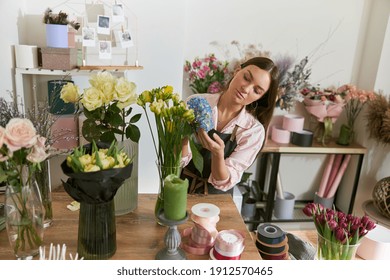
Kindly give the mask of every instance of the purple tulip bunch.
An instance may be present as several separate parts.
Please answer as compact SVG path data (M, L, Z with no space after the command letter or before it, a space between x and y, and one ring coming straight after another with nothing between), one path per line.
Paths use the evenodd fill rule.
M366 216L358 217L328 208L324 208L321 204L309 203L304 207L303 211L305 215L312 217L316 227L318 235L317 250L317 259L336 260L350 260L354 258L357 248L362 237L366 235L371 230L375 228L375 223Z
M351 214L346 214L342 212L322 207L322 205L313 203L308 203L303 210L305 215L313 217L314 222L317 229L317 232L325 238L334 242L338 242L342 244L347 244L351 245L356 244L371 230L375 228L375 224L368 216L358 217Z

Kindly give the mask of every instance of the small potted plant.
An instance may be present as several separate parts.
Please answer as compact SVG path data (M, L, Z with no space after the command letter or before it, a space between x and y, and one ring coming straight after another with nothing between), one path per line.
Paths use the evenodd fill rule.
M78 22L72 21L68 19L68 14L61 11L57 14L53 12L50 8L47 8L44 13L43 21L46 25L46 39L47 47L60 48L68 48L69 44L68 39L68 25L72 27L76 30L80 29L80 25Z

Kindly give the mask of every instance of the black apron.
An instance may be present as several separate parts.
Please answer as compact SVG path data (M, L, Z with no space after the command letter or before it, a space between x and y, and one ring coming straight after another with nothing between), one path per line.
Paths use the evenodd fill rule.
M222 191L217 189L212 185L208 181L211 171L211 152L204 148L199 152L203 155L204 166L202 174L197 170L192 160L189 163L183 170L181 176L182 179L187 178L189 181L189 193L221 194L226 193L233 193L233 188L227 191ZM224 154L224 159L230 156L236 147L237 146L236 137L236 132L238 128L237 124L231 134L221 133L213 129L212 132L216 133L225 143Z

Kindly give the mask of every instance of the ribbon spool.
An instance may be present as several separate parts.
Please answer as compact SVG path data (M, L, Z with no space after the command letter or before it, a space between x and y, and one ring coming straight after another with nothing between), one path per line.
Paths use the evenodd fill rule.
M213 247L215 242L216 237L218 233L216 226L219 220L220 209L216 206L212 204L206 203L200 203L193 206L191 210L191 219L194 223L193 227L184 229L182 236L187 239L181 243L182 250L183 249L189 253L197 255L204 255L208 254Z
M292 132L291 143L295 145L304 147L308 147L312 146L313 134L313 132L308 130L300 130L302 131Z
M245 239L243 234L238 231L234 230L224 230L219 232L216 238L215 243L213 248L210 252L210 258L214 260L239 260L244 249L244 241Z
M275 126L273 126L272 129L272 133L271 138L274 142L286 144L290 142L290 139L291 135L290 131L282 129L282 128Z
M286 114L288 115L284 115L283 118L282 128L291 132L302 131L303 129L304 123L304 119L302 116L298 115L290 114Z
M257 232L256 246L262 258L266 260L284 260L288 259L288 240L286 235L284 231L277 226L269 223L258 225Z

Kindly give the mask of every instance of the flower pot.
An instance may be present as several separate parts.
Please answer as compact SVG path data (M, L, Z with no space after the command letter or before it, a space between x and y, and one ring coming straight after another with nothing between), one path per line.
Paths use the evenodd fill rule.
M274 209L274 216L280 219L292 219L293 217L294 208L295 202L295 197L292 193L286 192L284 192L284 197L283 199L278 196L276 197Z
M39 253L39 246L42 246L44 231L43 222L43 210L38 187L34 179L30 179L24 186L17 186L7 185L5 199L5 216L8 238L17 259L31 259Z
M355 256L360 243L354 244L353 245L341 244L340 242L328 240L321 235L317 233L317 260L354 260Z
M54 24L46 24L46 43L47 47L58 48L68 48L68 26L66 25Z

